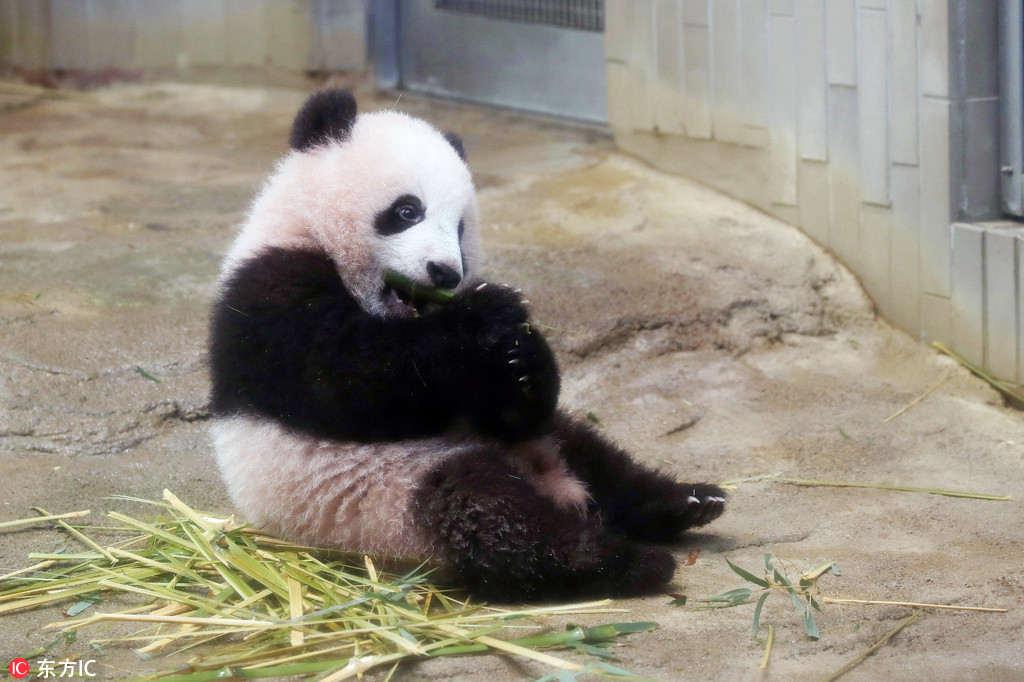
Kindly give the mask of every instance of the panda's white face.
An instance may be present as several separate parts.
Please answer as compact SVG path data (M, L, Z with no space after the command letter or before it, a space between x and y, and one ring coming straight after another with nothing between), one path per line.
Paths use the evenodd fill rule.
M382 316L412 316L416 309L384 285L384 270L392 269L422 285L460 290L476 273L480 256L479 216L470 171L451 141L427 123L397 112L375 112L358 115L343 140L328 140L307 150L294 150L282 162L257 199L228 260L236 262L267 246L321 249L332 258L345 285L367 312Z

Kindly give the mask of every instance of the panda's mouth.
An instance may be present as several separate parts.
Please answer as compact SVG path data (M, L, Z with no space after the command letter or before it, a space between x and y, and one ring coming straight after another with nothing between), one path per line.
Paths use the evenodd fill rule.
M393 288L385 285L382 294L382 299L385 307L391 314L402 317L414 317L425 312L425 304L418 304L414 303Z
M414 301L405 293L385 284L381 295L384 306L390 315L401 317L416 317L441 308L437 303L426 301Z
M382 301L385 308L390 314L407 317L420 315L435 310L440 307L449 304L454 294L454 289L441 288L421 283L395 270L386 269L383 276Z

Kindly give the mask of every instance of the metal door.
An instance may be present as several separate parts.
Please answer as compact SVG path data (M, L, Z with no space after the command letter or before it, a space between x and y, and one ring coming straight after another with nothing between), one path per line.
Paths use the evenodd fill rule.
M603 33L603 0L379 0L373 4L374 61L380 85L598 123L606 122L606 75Z

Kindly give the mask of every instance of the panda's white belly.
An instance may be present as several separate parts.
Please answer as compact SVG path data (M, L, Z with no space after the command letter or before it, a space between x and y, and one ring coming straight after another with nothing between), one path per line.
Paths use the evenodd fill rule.
M398 558L426 559L434 553L428 538L414 525L409 506L421 478L444 459L463 451L469 446L441 438L374 444L341 443L305 437L258 418L237 416L217 419L211 427L218 464L236 505L246 521L287 539L318 546L331 546Z

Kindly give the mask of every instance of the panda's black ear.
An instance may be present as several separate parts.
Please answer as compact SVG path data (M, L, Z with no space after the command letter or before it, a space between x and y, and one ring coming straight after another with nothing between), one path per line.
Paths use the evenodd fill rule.
M466 162L467 158L463 142L459 136L452 132L446 132L442 135L451 145L455 150L462 161Z
M319 145L333 140L340 141L347 137L356 118L357 108L354 96L348 90L330 89L312 94L301 107L293 122L289 140L290 148L299 151L307 151Z

